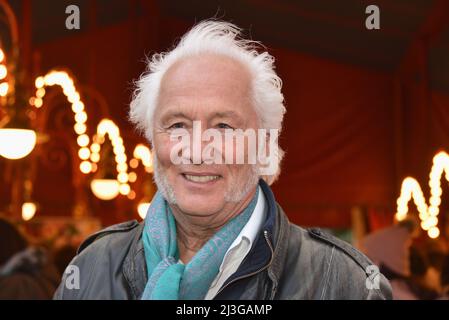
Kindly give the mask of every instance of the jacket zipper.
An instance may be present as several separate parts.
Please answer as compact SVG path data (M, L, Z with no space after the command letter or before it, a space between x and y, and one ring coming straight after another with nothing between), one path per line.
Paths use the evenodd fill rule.
M227 287L231 284L237 282L235 281L241 280L248 277L252 276L268 268L272 263L274 256L274 251L271 243L268 238L268 231L264 230L264 237L270 249L271 253L271 257L269 263L262 268L261 268L258 270L249 274L244 275L236 278L231 281L224 286L219 290L215 296L217 296Z

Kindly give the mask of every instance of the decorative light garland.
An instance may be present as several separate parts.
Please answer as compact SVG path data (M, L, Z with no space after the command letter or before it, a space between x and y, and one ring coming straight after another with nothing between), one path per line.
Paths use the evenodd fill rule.
M81 100L80 95L75 86L73 78L65 71L52 70L44 76L37 77L35 81L36 92L34 97L30 98L29 104L37 108L41 108L43 104L43 99L46 94L45 88L57 85L61 87L67 99L71 104L71 108L74 113L74 119L75 121L74 130L77 135L77 143L79 147L78 156L81 161L79 168L82 173L87 174L96 171L100 160L100 155L101 145L104 143L106 134L111 141L115 158L117 174L117 180L119 183L119 192L123 195L127 195L131 199L135 199L135 192L131 190L129 183L134 183L137 179L137 174L133 172L128 173L127 159L123 142L118 126L111 119L105 119L101 120L97 127L97 131L92 140L92 145L90 138L86 133L87 129L86 123L88 118L84 104ZM130 164L131 168L136 168L140 160L148 173L153 172L153 166L150 149L142 144L140 144L135 147Z
M148 173L152 173L153 171L153 166L152 155L150 149L146 146L142 144L137 144L133 152L133 159L131 159L130 164L131 167L136 168L138 164L138 160L141 160L142 164L144 165L145 169Z
M153 172L153 163L151 150L146 146L142 144L137 144L133 152L133 157L130 161L130 168L137 168L139 164L139 159L144 166L146 172L151 173ZM144 220L151 202L147 199L143 200L138 204L137 209L139 216ZM129 174L130 178L130 182L134 182L137 178L137 175L134 171Z
M436 238L440 235L440 231L438 227L438 221L439 207L441 203L442 188L441 187L441 178L444 171L446 180L449 182L449 155L445 152L442 151L435 155L433 159L433 165L429 176L430 198L428 207L421 188L418 182L414 178L410 177L405 178L402 184L400 196L397 201L397 211L395 216L398 221L404 220L406 218L408 211L408 202L413 198L413 200L418 209L419 215L421 222L421 228L426 231L430 238Z
M132 169L136 169L137 168L139 164L139 160L144 165L145 169L146 172L151 173L153 172L153 166L152 155L150 149L146 146L142 144L137 144L133 152L133 157L134 158L130 159L129 165ZM129 173L129 182L134 183L137 179L137 173L133 171Z
M120 183L119 190L122 195L127 195L132 191L128 183L129 177L127 171L128 167L126 162L127 160L123 143L118 126L112 120L104 119L97 125L97 132L94 136L92 145L91 140L87 134L87 128L86 124L88 116L85 110L85 106L81 99L80 95L76 88L72 77L67 72L63 71L52 70L44 76L37 77L35 81L36 92L34 97L30 98L29 103L36 108L41 108L43 104L43 99L46 93L45 88L56 85L61 87L65 96L71 104L71 108L74 113L75 124L73 129L77 135L77 143L79 147L78 156L81 161L79 168L82 173L87 174L97 171L97 165L100 160L100 153L101 145L104 141L107 133L112 144L115 157L117 173L117 181Z
M111 119L102 119L97 127L97 133L94 135L92 144L86 153L87 156L88 152L90 160L85 161L90 164L84 168L83 173L88 173L96 170L97 163L100 161L100 155L101 145L105 142L105 137L107 134L112 144L115 157L117 175L117 180L119 183L119 192L123 195L128 195L131 191L130 185L128 183L129 179L126 151L124 146L122 136L121 138L119 128Z
M89 149L87 147L90 142L90 137L86 134L87 128L86 123L88 119L84 104L81 100L80 95L76 88L72 77L67 72L63 71L52 70L44 76L37 77L35 81L36 92L34 97L30 98L29 103L36 108L41 108L43 104L43 99L46 93L45 87L60 86L63 91L63 93L71 104L72 111L74 112L74 117L75 123L74 130L77 135L77 141L79 148L78 155L81 160L80 169L82 173L89 173L92 167L89 161L90 153Z
M6 64L6 57L2 49L0 47L0 97L5 97L7 94L9 90L9 85L7 81L8 71Z

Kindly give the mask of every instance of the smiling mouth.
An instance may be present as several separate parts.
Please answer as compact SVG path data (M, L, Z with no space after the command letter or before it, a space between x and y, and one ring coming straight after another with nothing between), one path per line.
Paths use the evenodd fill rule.
M213 181L215 181L221 178L223 176L217 175L202 175L184 174L183 172L182 176L187 180L192 182L201 183L205 183Z

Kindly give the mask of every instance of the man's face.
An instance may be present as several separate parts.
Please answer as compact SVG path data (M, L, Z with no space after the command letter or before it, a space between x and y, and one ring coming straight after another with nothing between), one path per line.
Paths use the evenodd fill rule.
M224 134L225 129L258 129L258 118L251 101L251 80L249 72L238 62L223 56L204 54L200 56L190 57L180 61L171 67L163 77L159 94L158 104L154 113L153 145L155 158L156 181L169 202L175 203L183 213L199 216L210 216L225 209L233 203L243 201L249 192L255 188L258 178L255 165L245 164L206 164L173 164L170 156L172 148L179 142L169 139L174 129L185 128L192 135L193 121L199 121L202 131L213 128L218 130ZM203 142L203 148L208 142ZM227 145L223 141L223 148Z

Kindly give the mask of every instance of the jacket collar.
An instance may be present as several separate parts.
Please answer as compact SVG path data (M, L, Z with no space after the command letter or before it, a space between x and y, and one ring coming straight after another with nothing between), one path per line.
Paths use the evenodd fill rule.
M135 236L129 252L124 261L122 272L129 285L131 292L132 299L137 300L141 297L148 279L142 238L142 234L144 227L144 222L141 222L139 226Z

